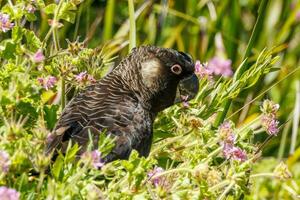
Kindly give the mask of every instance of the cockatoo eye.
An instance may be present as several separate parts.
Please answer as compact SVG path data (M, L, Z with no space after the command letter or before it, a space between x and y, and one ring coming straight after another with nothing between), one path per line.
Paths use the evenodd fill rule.
M171 69L172 73L176 74L177 75L181 74L182 70L181 66L177 64L176 64L172 66Z

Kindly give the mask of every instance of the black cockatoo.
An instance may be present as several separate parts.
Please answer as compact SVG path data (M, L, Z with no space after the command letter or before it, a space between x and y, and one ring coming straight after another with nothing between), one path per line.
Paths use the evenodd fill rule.
M148 156L151 147L153 131L153 123L156 116L159 112L172 105L176 102L176 93L180 92L181 95L188 96L187 101L194 97L198 90L198 81L197 77L194 73L194 62L188 54L171 49L155 47L156 46L142 46L133 49L131 53L115 68L105 77L94 84L87 87L73 98L65 108L52 133L51 140L47 141L46 148L46 154L53 152L60 151L64 152L70 140L74 143L78 143L81 148L78 154L85 152L89 141L89 135L93 136L94 148L97 148L99 134L104 131L115 139L115 145L111 153L106 156L103 160L109 162L118 159L127 159L133 149L137 150L141 156Z

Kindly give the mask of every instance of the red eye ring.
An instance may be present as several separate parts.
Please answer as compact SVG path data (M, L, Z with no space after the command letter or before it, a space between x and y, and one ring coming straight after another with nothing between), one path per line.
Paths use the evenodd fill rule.
M172 73L176 74L177 75L181 74L182 70L181 66L177 64L176 64L172 66L171 69Z

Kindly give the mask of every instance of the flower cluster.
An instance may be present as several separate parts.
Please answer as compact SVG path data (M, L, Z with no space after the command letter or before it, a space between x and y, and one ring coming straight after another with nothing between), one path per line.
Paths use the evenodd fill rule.
M1 197L0 199L5 200L19 200L20 196L20 193L18 192L14 189L8 188L4 186L1 186L0 189L0 197Z
M0 13L0 29L2 32L6 32L13 28L14 24L15 23L11 23L10 18L10 16L8 14Z
M52 76L49 76L45 78L41 78L41 77L37 79L40 84L44 89L49 90L49 89L54 87L57 81L56 77Z
M233 145L227 144L225 143L223 146L223 152L226 159L231 159L236 160L241 162L245 162L243 161L247 160L247 153L245 151L240 148Z
M96 169L98 169L102 168L105 164L101 157L101 152L97 150L92 150L94 151L86 152L83 154L82 153L81 159L85 160L90 162L92 166Z
M226 59L219 57L213 57L208 63L207 67L210 72L216 75L220 75L225 77L229 77L233 75L233 70L232 72L231 65L232 61L228 59Z
M225 77L229 77L233 75L233 72L231 68L231 60L225 59L218 57L214 57L207 63L202 63L198 60L196 61L195 66L195 72L200 78L204 78L206 77L210 80L212 79L212 75L220 75Z
M279 104L276 104L270 100L265 100L262 105L261 108L262 114L263 112L261 119L262 126L269 135L277 135L278 131L279 133L279 127L278 129L279 122L276 118L276 114L279 108Z
M0 175L2 171L2 173L7 173L9 169L10 163L9 154L7 152L3 151L0 150Z
M164 170L164 169L160 167L155 166L155 168L149 172L148 171L148 176L151 181L152 184L156 187L160 185L164 185L163 184L165 180L164 177L160 176L161 177L154 177L154 176L159 174L165 171ZM152 178L153 177L155 178Z
M38 63L43 62L45 59L45 57L42 50L40 48L33 56L32 58L33 62Z
M189 107L188 97L190 97L188 95L184 96L185 95L181 95L180 97L182 101L182 105L185 107Z
M88 82L93 83L97 82L96 81L93 76L87 73L87 71L83 71L85 72L82 72L77 75L75 75L75 78L78 83L83 83L83 84Z
M212 72L207 68L207 64L205 63L201 63L198 59L195 64L195 73L201 78L203 78L208 77L206 78L211 79L212 77Z
M235 143L236 137L234 133L233 127L233 123L226 121L219 126L218 132L221 140L221 144L223 148L223 153L225 158L228 159L239 160L237 161L244 162L247 158L247 154L245 151L238 147L236 147L234 143Z
M224 143L233 145L235 141L236 138L233 130L233 124L229 121L227 121L223 123L219 126L218 132L221 139Z

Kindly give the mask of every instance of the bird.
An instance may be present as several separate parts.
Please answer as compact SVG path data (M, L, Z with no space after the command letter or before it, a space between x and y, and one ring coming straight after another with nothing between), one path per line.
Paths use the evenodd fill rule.
M153 123L158 113L178 102L183 102L180 97L185 97L185 102L195 97L199 88L199 82L195 72L195 65L193 59L189 54L169 48L165 48L147 45L133 48L128 56L123 59L114 69L103 78L88 86L72 98L64 109L51 134L51 139L46 141L46 146L45 151L46 155L58 155L59 152L65 153L69 142L76 143L81 147L77 154L81 155L86 152L91 136L94 150L98 148L98 142L100 134L105 134L113 139L114 146L111 152L103 158L103 162L107 163L119 159L128 159L130 154L134 148L140 156L148 157L150 151L153 137Z

